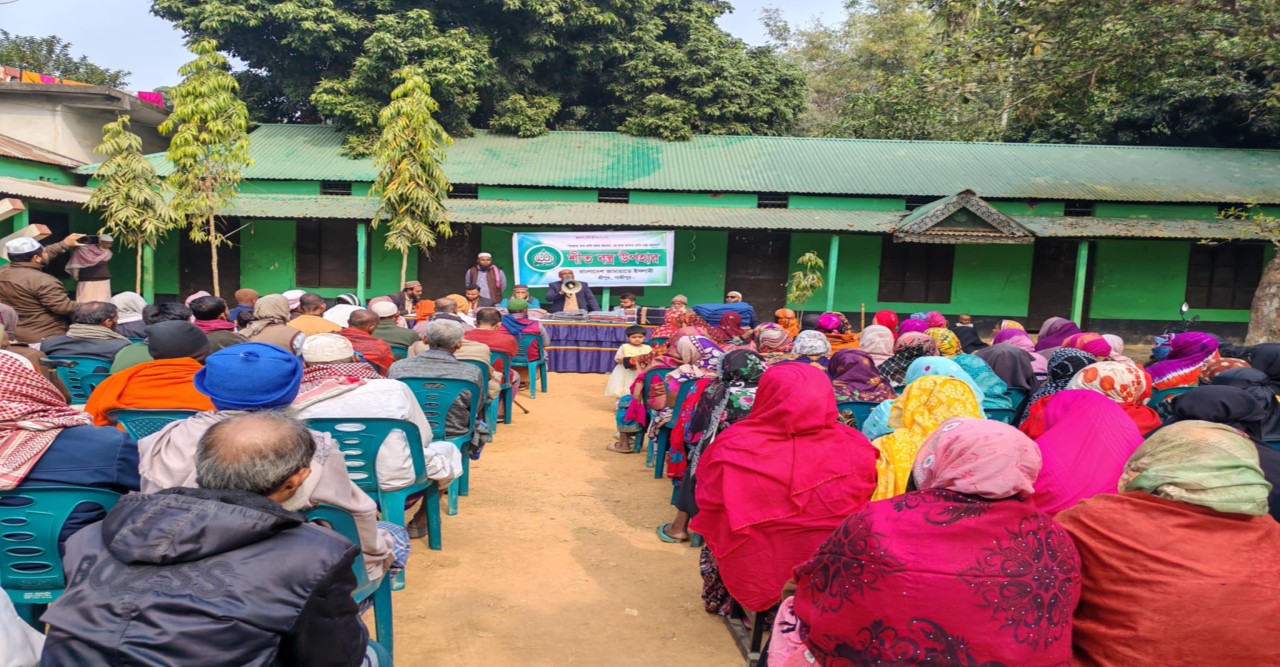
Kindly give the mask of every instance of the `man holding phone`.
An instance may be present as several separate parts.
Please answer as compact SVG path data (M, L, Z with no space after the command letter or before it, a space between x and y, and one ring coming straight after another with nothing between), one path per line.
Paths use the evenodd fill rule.
M114 256L111 250L113 239L109 234L85 236L79 239L80 247L75 250L66 266L67 270L77 281L76 302L98 301L109 302L112 296L108 261Z
M11 335L22 343L37 344L47 337L65 335L69 327L69 319L77 304L68 298L60 280L43 270L50 259L67 250L80 247L79 239L83 238L84 234L70 234L61 242L45 247L31 237L16 238L6 242L6 250L10 264L0 268L0 302L10 306L18 313L18 325Z

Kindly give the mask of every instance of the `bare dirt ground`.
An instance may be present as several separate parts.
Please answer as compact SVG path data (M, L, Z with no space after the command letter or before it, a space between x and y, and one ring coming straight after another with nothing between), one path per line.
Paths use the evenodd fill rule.
M722 621L701 609L698 551L685 544L661 544L653 529L671 518L669 481L654 479L641 454L614 454L604 449L613 436L613 400L602 396L606 375L552 374L549 392L531 401L526 391L519 399L532 413L524 415L517 407L512 425L503 425L472 470L471 496L461 499L458 515L444 518L444 551L430 552L423 540L414 540L405 589L394 594L396 664L402 666L469 667L569 665L730 667L745 664Z

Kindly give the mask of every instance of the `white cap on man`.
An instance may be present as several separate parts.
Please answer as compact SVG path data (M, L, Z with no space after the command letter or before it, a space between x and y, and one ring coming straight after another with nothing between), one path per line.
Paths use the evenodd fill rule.
M311 363L321 363L344 362L350 360L354 355L353 347L350 341L342 336L335 334L319 334L308 336L304 342L301 350L304 361Z
M36 239L29 237L20 237L6 242L6 250L9 255L20 255L33 252L42 248L42 246Z
M492 259L492 255L490 253L486 252L480 252L477 256L478 259Z
M380 301L369 308L370 310L381 318L386 318L398 315L399 311L398 307L392 302L388 301Z

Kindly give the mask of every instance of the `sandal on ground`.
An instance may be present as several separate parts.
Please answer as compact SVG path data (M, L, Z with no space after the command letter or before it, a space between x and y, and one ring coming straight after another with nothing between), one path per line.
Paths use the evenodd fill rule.
M689 538L676 538L667 533L667 528L671 526L670 522L657 527L656 532L660 540L667 543L680 543L687 542Z
M615 441L605 448L611 452L628 454L629 453L634 453L634 449L632 447L628 446L624 448L619 448L619 443Z
M410 520L406 526L407 533L411 539L419 539L427 536L428 532L428 526L425 513L419 512Z

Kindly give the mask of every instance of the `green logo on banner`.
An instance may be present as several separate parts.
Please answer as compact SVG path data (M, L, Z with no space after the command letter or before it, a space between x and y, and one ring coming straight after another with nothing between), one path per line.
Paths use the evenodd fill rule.
M541 271L547 271L560 266L563 261L563 254L556 248L549 245L539 245L531 247L526 253L525 258L526 265L534 269Z

